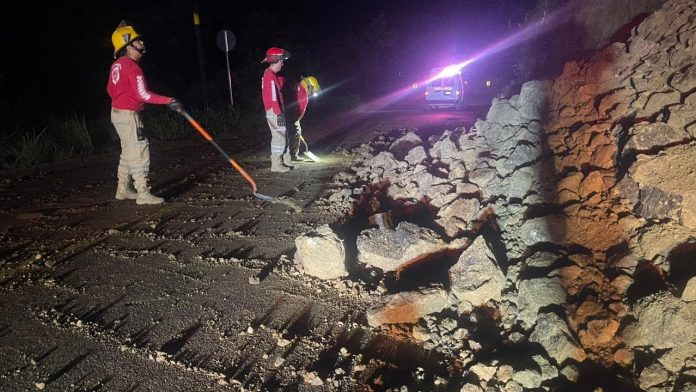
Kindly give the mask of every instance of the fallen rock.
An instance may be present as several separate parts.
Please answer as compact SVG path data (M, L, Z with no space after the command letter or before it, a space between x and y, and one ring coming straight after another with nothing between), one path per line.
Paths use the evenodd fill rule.
M531 389L539 388L542 382L542 378L539 372L532 370L528 369L524 369L515 372L512 377L513 380L523 386L526 390Z
M480 363L474 365L469 369L472 373L476 374L478 378L482 380L487 382L487 381L491 380L496 373L496 367L487 365Z
M579 337L581 342L584 347L596 347L605 345L613 339L619 327L619 321L612 319L591 320L587 325L587 329L579 331Z
M690 367L686 360L692 359L696 359L696 343L693 342L689 342L676 347L663 354L658 360L664 367L664 368L673 373L679 373L682 369Z
M459 151L459 150L455 142L450 138L450 134L446 132L441 139L434 143L433 147L429 151L429 155L434 158L446 162L455 159Z
M687 145L680 145L669 149L668 153L651 156L639 156L631 169L633 179L640 185L641 193L641 204L646 204L645 213L658 218L669 218L691 229L696 229L696 195L693 191L693 185L696 181L696 149L694 143Z
M461 301L467 301L475 306L479 306L491 300L500 301L502 291L505 287L505 278L495 259L494 255L488 247L483 236L478 236L474 241L460 256L456 264L449 269L451 285L450 289L457 299Z
M421 146L423 143L422 139L415 133L410 131L390 144L389 151L398 159L404 159L408 152L418 146Z
M428 157L426 150L423 146L417 146L408 152L404 160L409 163L410 166L415 166L424 162Z
M681 296L681 299L686 302L689 302L696 301L696 277L691 277L693 278L689 279Z
M441 311L449 304L448 294L444 289L437 287L422 288L417 291L405 292L385 296L376 304L367 311L367 321L370 326L375 327L384 324L412 324L417 322L426 315Z
M647 390L649 388L663 383L667 381L669 377L669 373L658 363L654 363L644 369L640 374L639 380L640 386L643 390Z
M553 278L542 278L522 280L518 284L518 289L517 306L519 310L518 318L522 321L522 326L528 329L535 325L537 319L537 315L540 309L549 305L558 304L558 305L565 304L567 295L560 278L555 277Z
M417 263L426 261L431 258L439 256L448 250L448 245L433 231L405 221L399 223L395 230L369 229L362 231L357 239L358 260L362 263L386 271L396 271Z
M343 242L331 228L327 225L322 225L314 231L299 236L295 239L295 243L297 250L295 254L295 262L302 266L304 273L322 279L334 279L349 275L345 263L345 248Z
M540 355L533 355L532 360L538 365L541 370L541 374L542 382L548 380L554 379L554 378L558 377L558 369L547 360L544 356Z
M657 122L651 123L643 122L633 126L629 132L630 138L627 143L625 149L628 151L633 151L637 153L646 153L662 148L690 140L690 136L685 130L672 128L668 124L661 122Z
M476 199L471 199L457 198L456 200L440 209L435 223L442 227L448 237L456 237L467 230L471 230L480 214L480 202Z
M531 342L539 343L556 362L557 364L562 365L567 359L572 359L578 362L582 362L586 357L584 350L578 346L566 324L559 316L554 313L544 313L539 315L536 326L530 337Z
M631 311L632 315L637 321L627 326L624 330L622 336L627 345L631 347L651 347L655 349L669 349L681 346L687 342L696 342L696 302L685 302L667 292L660 292L641 299L636 304Z

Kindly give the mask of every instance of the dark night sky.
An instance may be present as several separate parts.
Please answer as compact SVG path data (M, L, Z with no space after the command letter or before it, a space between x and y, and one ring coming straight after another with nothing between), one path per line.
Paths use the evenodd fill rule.
M511 32L522 15L535 1L490 0L376 1L357 0L332 2L313 0L278 2L252 2L200 0L198 6L201 19L208 80L223 81L225 56L215 45L215 36L223 27L232 30L237 38L237 46L230 54L235 81L242 93L253 95L263 67L259 62L268 46L282 46L294 55L285 70L290 74L313 74L320 78L323 85L343 82L345 93L356 93L365 96L399 83L408 83L432 67L457 60ZM105 90L105 83L112 57L111 34L121 19L125 18L144 36L148 45L148 53L142 62L151 90L165 94L195 99L190 91L200 80L192 19L193 1L148 0L136 2L55 2L48 6L29 1L13 3L8 10L2 27L5 53L0 64L0 88L4 123L30 124L74 112L94 116L107 114L109 103Z

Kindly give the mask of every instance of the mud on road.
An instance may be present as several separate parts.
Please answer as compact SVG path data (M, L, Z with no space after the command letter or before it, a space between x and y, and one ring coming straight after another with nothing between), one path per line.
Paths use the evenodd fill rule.
M254 177L261 193L287 198L304 207L300 214L282 204L264 203L251 194L248 184L207 146L199 141L152 143L152 191L167 198L165 204L147 207L113 199L117 152L84 160L51 165L22 173L4 173L0 190L0 384L5 391L64 390L86 391L195 390L363 390L413 383L432 386L433 377L448 368L438 355L398 336L369 329L363 313L379 293L363 283L348 279L324 282L301 274L292 263L295 237L322 224L337 222L341 217L322 196L333 187L332 176L351 166L352 157L345 153L323 151L323 163L302 163L288 174L270 173L264 149L254 152L234 139L219 141ZM414 370L429 375L412 378Z

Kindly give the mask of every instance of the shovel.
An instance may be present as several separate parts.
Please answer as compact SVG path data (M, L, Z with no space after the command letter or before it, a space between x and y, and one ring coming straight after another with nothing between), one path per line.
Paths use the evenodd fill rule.
M305 151L303 154L314 162L321 162L320 158L310 151L304 138L301 134L300 139L304 145L305 147Z
M200 134L217 149L220 154L251 184L253 195L261 200L273 203L285 204L293 209L297 212L301 212L302 208L296 205L289 200L280 199L257 192L257 185L251 176L233 159L217 144L206 130L194 119L185 111L179 111Z

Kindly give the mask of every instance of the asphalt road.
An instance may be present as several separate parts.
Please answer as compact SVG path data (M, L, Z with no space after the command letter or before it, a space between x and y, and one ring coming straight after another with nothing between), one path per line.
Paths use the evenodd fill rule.
M311 132L307 139L315 141L322 148L334 148L340 146L352 145L368 141L378 133L389 130L414 129L424 140L433 135L439 136L446 130L452 130L458 127L471 127L478 118L484 118L488 108L483 106L467 107L464 111L446 110L428 110L412 104L401 108L379 109L362 109L347 113L341 116L330 118L306 128Z

